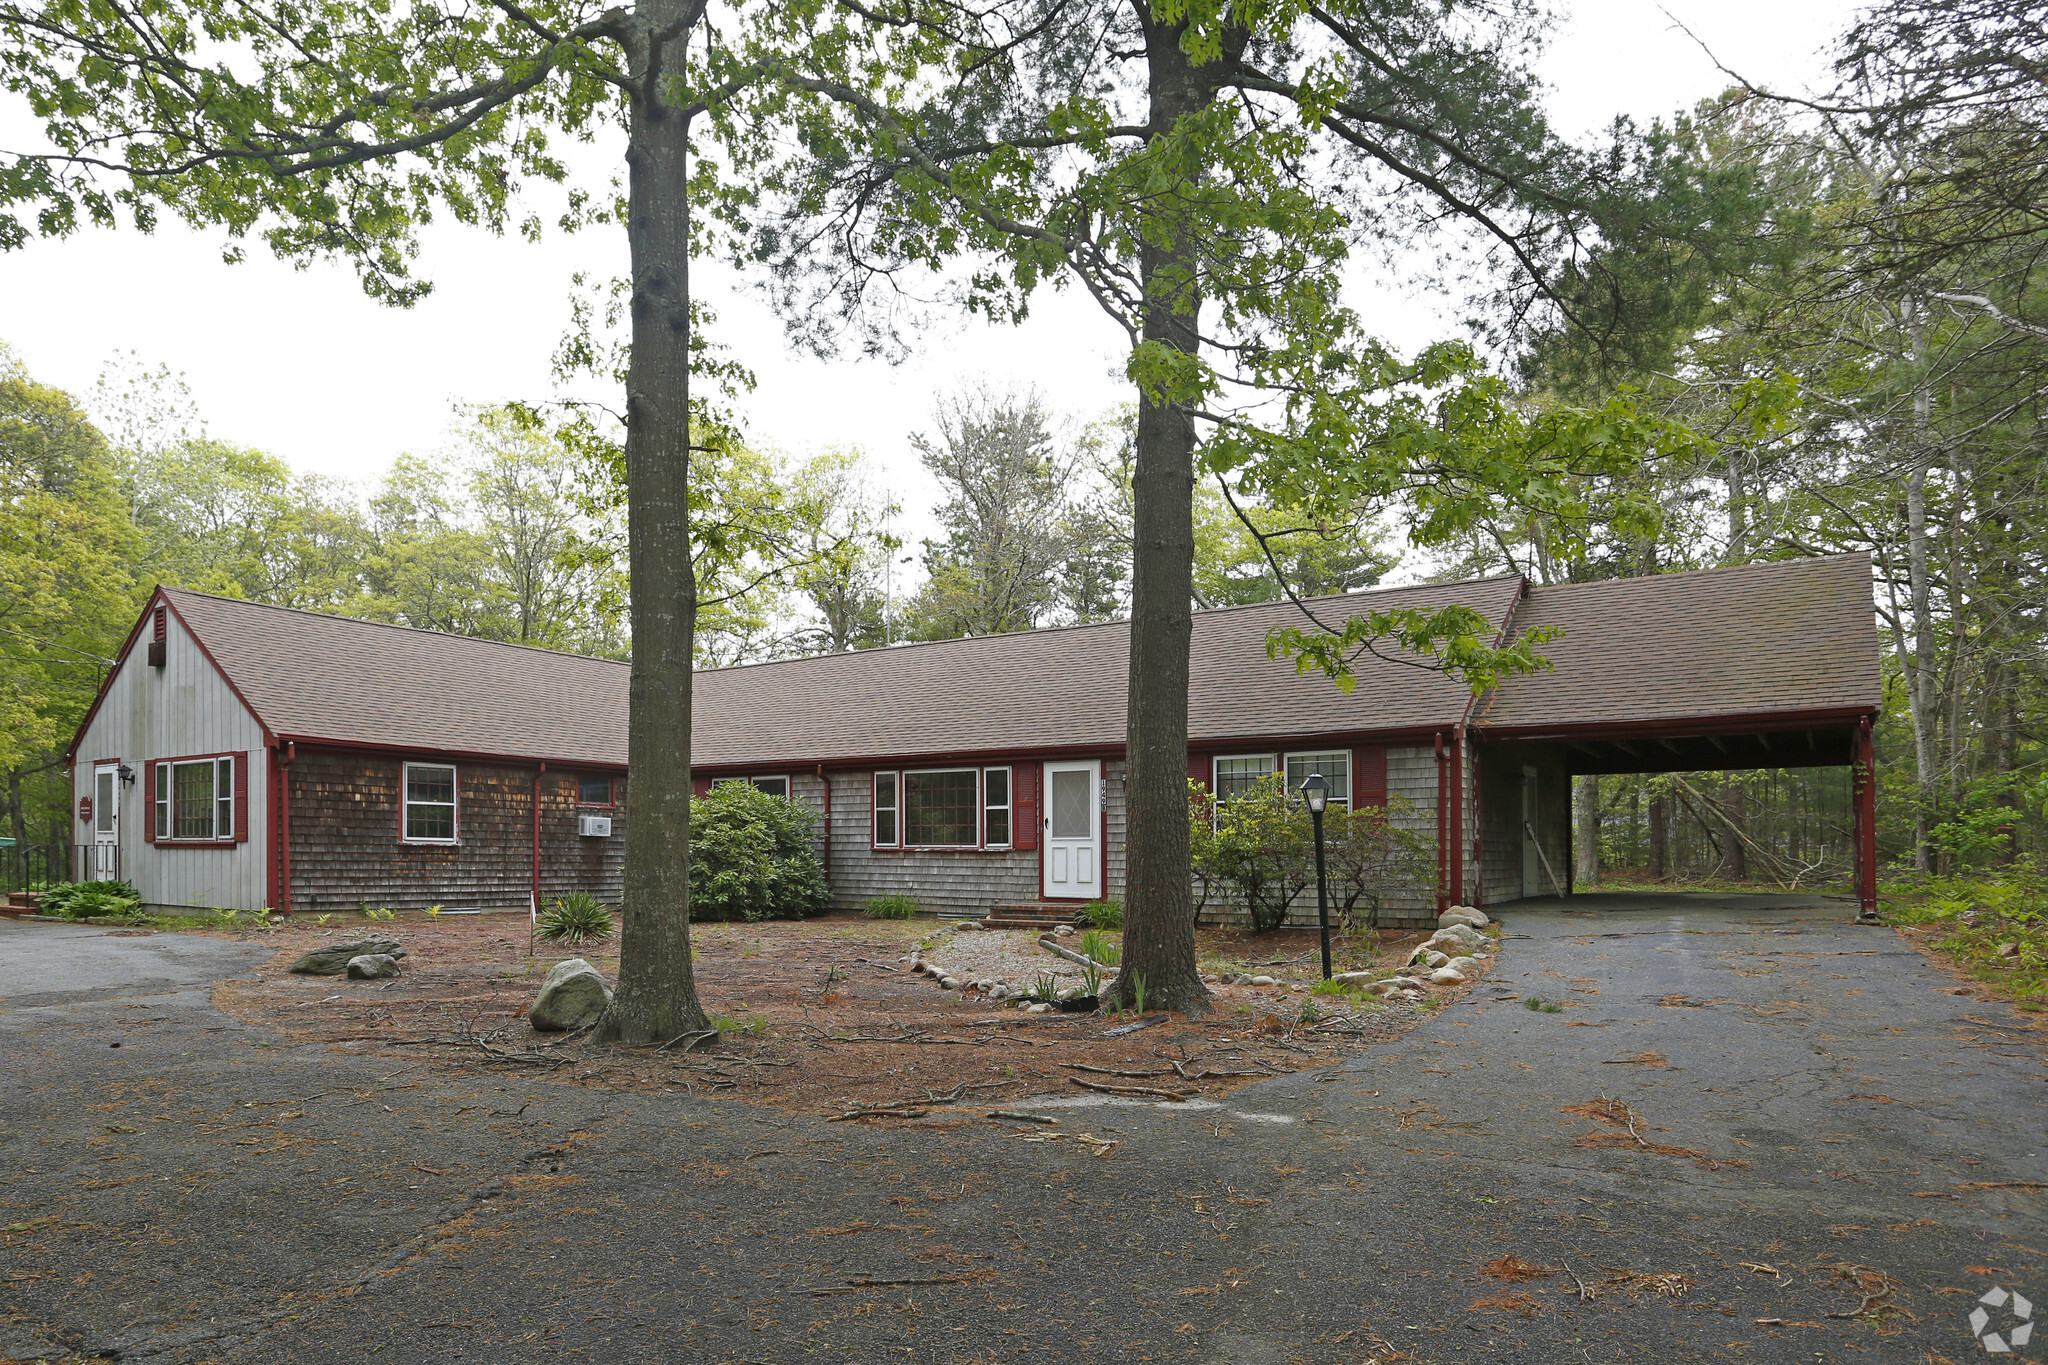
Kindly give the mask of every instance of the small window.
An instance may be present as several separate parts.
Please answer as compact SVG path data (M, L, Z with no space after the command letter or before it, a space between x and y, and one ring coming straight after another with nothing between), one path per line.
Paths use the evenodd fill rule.
M1351 801L1350 770L1350 754L1345 750L1312 753L1290 754L1286 756L1286 783L1290 793L1298 793L1302 783L1312 773L1320 773L1329 784L1328 805L1349 809Z
M454 843L457 835L456 800L456 769L450 765L416 764L404 764L404 837L407 842Z
M234 804L234 760L231 756L184 761L168 761L156 763L153 826L156 839L165 842L211 842L232 839L236 830Z
M1270 754L1256 756L1219 758L1215 760L1215 777L1214 790L1217 801L1227 801L1250 793L1260 780L1275 774L1275 760Z
M608 776L595 776L585 775L578 778L578 803L582 805L607 806L614 805L613 779Z
M874 843L878 846L895 846L899 843L898 828L899 809L898 800L898 774L891 772L874 774Z
M1008 847L1011 842L1011 827L1010 770L1006 768L985 769L983 788L983 809L984 845L990 847Z
M763 776L750 779L754 786L765 793L787 799L789 795L790 779L786 776Z

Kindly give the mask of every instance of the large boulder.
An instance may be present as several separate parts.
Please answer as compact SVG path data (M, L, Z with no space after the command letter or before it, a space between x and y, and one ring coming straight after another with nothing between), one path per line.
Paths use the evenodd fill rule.
M1455 924L1437 930L1425 946L1446 951L1455 951L1469 954L1477 950L1487 940L1475 929L1465 924Z
M1454 985L1463 984L1467 979L1465 974L1447 965L1430 972L1428 980L1433 984L1444 985Z
M393 938L374 937L323 946L307 951L287 969L294 973L328 976L345 974L352 958L369 955L380 955L396 958L406 956L406 949Z
M1446 927L1454 923L1461 923L1473 928L1482 928L1491 922L1486 913L1474 907L1466 906L1451 906L1438 917L1439 928Z
M400 975L400 969L394 956L387 954L364 954L350 959L346 965L346 974L351 979L362 980L392 978Z
M545 1032L563 1032L584 1027L595 1022L611 1004L613 992L599 972L587 960L576 958L560 962L549 971L528 1016L533 1028Z

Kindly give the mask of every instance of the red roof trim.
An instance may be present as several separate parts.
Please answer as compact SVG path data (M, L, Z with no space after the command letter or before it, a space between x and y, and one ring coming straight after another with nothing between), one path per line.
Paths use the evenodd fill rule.
M399 745L386 745L328 739L313 735L286 734L278 737L280 742L289 742L319 751L397 756L424 761L451 760L455 761L494 763L525 767L541 764L559 764L564 770L624 774L629 770L626 765L557 757ZM746 770L752 772L761 770L758 764Z
M1487 742L1622 738L1795 731L1830 725L1852 725L1865 717L1878 716L1879 707L1844 707L1819 710L1743 713L1694 719L1634 722L1608 721L1574 725L1534 725L1506 727L1481 723L1472 727L1472 737Z

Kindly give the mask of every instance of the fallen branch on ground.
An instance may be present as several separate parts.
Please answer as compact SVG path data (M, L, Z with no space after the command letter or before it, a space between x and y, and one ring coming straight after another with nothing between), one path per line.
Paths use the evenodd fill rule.
M1150 1097L1179 1102L1192 1098L1193 1092L1176 1091L1144 1086L1118 1086L1092 1082L1077 1076L1071 1076L1070 1081L1092 1091L1126 1097Z

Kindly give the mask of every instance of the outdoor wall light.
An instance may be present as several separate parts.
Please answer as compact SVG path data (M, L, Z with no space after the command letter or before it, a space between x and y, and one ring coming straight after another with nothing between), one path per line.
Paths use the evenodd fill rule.
M132 786L136 780L136 772L130 765L124 763L117 765L117 772L119 779L124 786Z

